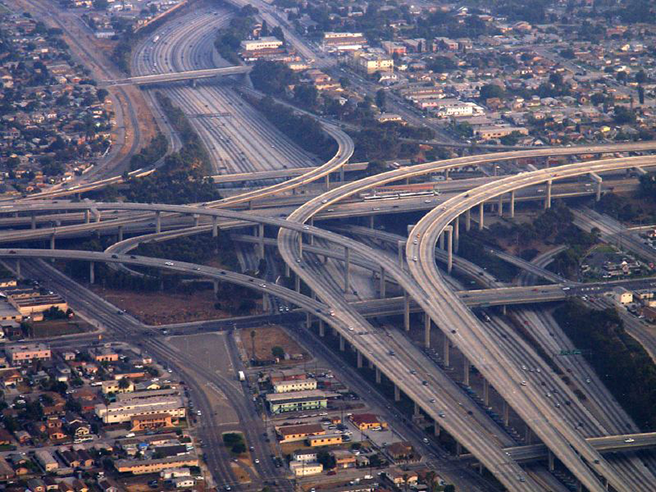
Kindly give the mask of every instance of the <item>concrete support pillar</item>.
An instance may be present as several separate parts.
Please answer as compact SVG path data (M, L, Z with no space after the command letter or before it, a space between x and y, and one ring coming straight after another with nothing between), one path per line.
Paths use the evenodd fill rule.
M525 433L525 444L531 444L532 439L532 435L530 427L527 425L526 424Z
M248 208L249 210L253 210L253 201L251 200L249 201L248 202Z
M488 380L484 378L483 383L484 383L483 388L483 400L485 407L489 407L490 386Z
M306 312L306 329L310 329L312 324L312 320L311 315L309 312Z
M192 215L194 223L194 227L198 227L199 225L200 216L198 214L194 214Z
M482 201L479 206L479 231L482 231L484 228L484 204Z
M500 195L498 199L498 216L501 217L503 216L503 195Z
M314 234L310 234L309 237L309 244L314 246L315 238ZM310 221L309 225L312 227L314 227L314 218L311 218Z
M380 267L380 271L379 273L380 277L379 281L380 285L379 289L380 293L380 298L385 298L386 294L386 280L385 275L386 275L384 267Z
M300 276L296 275L295 278L295 288L296 292L300 293L301 287L301 280Z
M156 215L155 219L156 219L155 223L156 229L156 233L160 233L161 231L161 213L160 211L156 211L155 215Z
M330 174L327 174L325 177L325 184L326 190L329 190L330 188Z
M465 213L465 229L467 232L471 230L471 209L467 209Z
M299 256L301 259L302 261L303 257L303 235L304 234L300 233L298 235L298 240Z
M404 251L406 242L404 241L399 241L397 242L398 252L398 259L400 268L403 268L404 264Z
M498 174L498 170L499 166L495 164L493 167L493 176L495 176L495 178Z
M463 384L466 386L470 386L470 368L471 366L468 360L464 359L463 372Z
M424 344L425 348L429 349L431 346L431 329L432 321L428 313L424 313Z
M448 180L449 178L449 173L450 169L448 168L446 168L445 171L445 180Z
M439 249L444 250L445 248L445 235L443 231L439 236Z
M345 246L344 253L345 257L344 278L344 292L348 294L350 287L350 249Z
M449 367L450 365L450 342L447 336L445 335L444 334L443 349L443 359L445 367Z
M458 442L456 442L456 456L459 457L462 453L462 445Z
M590 176L596 184L595 190L596 194L595 195L595 200L600 202L601 196L603 179L596 173L590 173Z
M95 282L95 264L94 262L90 262L89 265L89 282L90 284L94 284Z
M339 347L340 351L345 351L345 340L344 338L340 333L339 338Z
M551 206L552 185L552 180L548 180L546 184L546 192L544 204L544 208L545 210L550 208Z
M441 433L441 428L438 422L436 421L435 420L433 428L434 430L434 435L435 437L439 437Z
M213 291L215 296L217 296L219 292L219 281L217 280L213 280Z
M404 292L404 328L406 332L410 332L410 300L409 296L407 292Z
M363 367L363 359L361 351L358 350L357 353L357 368L360 369Z
M54 232L50 237L50 249L56 249L56 243L55 239L56 235Z
M124 226L120 225L118 227L118 242L122 242L123 241L124 233Z
M372 359L367 359L367 365L369 369L374 369L374 364Z
M377 366L375 369L375 380L377 384L380 384L381 382L381 373L379 368Z
M19 258L17 261L16 259L16 265L15 269L16 273L16 276L20 278L21 274L21 263Z
M399 387L395 384L394 387L394 398L395 402L399 402L401 398L400 391Z
M509 425L509 412L510 408L507 402L504 400L502 405L503 421L505 426L508 427Z
M217 238L218 236L218 218L217 216L213 216L212 219L212 236L213 238Z
M268 296L266 293L262 293L262 310L265 312L269 310L269 307Z
M510 218L514 218L515 214L515 191L511 191L510 194Z
M31 216L31 229L36 229L36 216L37 215L33 214Z
M375 215L370 215L369 218L369 227L370 229L374 229L375 223Z
M460 216L458 216L453 223L453 228L454 234L453 239L454 247L454 251L457 253L459 249L459 239L460 231L459 233L460 225L459 227L460 220Z
M447 273L451 274L453 267L453 227L449 225L445 229L444 233L447 234Z
M87 210L84 210L84 220L85 224L89 224L90 222L90 212L87 208Z
M414 403L414 408L413 415L416 417L420 416L420 408L416 401Z
M548 468L550 472L553 472L555 467L555 459L553 454L549 449L548 454Z
M320 319L319 322L319 334L321 338L325 337L325 323L324 321Z
M262 260L265 256L265 252L264 233L265 235L264 228L264 224L258 224L258 238L259 256Z

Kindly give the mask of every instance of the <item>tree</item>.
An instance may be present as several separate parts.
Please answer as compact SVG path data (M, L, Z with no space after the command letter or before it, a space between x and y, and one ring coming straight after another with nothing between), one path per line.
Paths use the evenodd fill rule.
M104 102L107 97L108 97L109 93L106 89L102 88L100 90L99 88L96 94L97 97L100 102Z
M503 88L498 85L494 84L488 84L481 87L480 92L480 100L485 101L491 98L502 98L505 96L505 92Z
M327 451L319 451L317 455L317 462L323 465L324 470L330 470L336 467L336 459L332 454Z
M109 4L107 0L93 0L93 5L96 10L105 10L107 9Z
M385 111L387 95L385 90L383 89L379 89L376 93L376 104L381 111Z
M278 359L283 359L285 355L285 352L283 348L279 346L274 346L271 350L273 356Z
M647 75L643 68L642 70L641 70L637 73L636 74L635 79L638 84L644 84L647 80Z
M122 389L128 389L130 386L131 380L130 382L129 378L123 378L119 380L119 388Z

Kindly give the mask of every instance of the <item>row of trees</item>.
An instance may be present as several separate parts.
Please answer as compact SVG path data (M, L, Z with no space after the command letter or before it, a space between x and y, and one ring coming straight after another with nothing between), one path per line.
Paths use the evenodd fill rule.
M614 309L607 309L602 311L589 309L579 301L570 300L556 310L554 314L557 321L578 348L582 350L585 357L591 364L606 386L643 431L652 431L656 429L656 414L653 410L656 406L656 366L644 348L625 331L622 320Z

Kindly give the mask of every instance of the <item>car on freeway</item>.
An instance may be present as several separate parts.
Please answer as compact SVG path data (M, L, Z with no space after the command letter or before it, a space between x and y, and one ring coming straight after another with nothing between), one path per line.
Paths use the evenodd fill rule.
M164 265L168 266L172 266L175 264L172 262L168 261L164 263L166 264Z
M631 443L635 442L635 439L633 438L628 438L623 441L626 443Z

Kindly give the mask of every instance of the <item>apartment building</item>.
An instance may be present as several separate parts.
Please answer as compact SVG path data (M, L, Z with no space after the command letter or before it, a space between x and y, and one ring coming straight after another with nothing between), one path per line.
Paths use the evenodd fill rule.
M297 380L283 381L276 383L273 387L275 393L285 393L298 391L317 390L317 380L310 378L303 380Z
M136 417L140 417L165 413L176 419L185 418L186 412L182 398L178 397L157 397L146 399L119 401L106 405L102 404L96 405L95 410L96 415L106 424L125 423L130 422Z
M6 347L5 351L9 360L12 365L28 364L36 360L50 360L52 355L50 349L46 344L38 343L26 344L15 346Z

